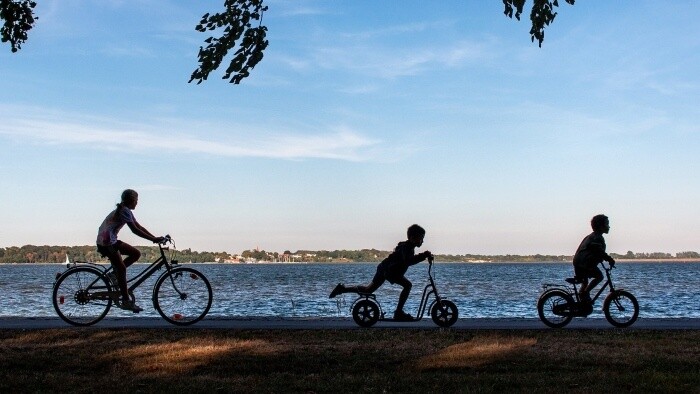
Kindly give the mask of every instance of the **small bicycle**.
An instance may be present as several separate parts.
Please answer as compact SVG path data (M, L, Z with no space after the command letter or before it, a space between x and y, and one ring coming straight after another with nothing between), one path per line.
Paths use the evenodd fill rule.
M441 297L438 293L432 273L433 259L430 257L428 273L429 282L424 289L420 304L415 319L406 321L402 320L400 322L411 322L421 320L427 309L430 313L432 319L435 324L441 327L450 327L458 320L458 309L454 302ZM399 321L389 318L385 318L385 313L375 295L370 293L358 293L359 297L354 301L351 308L353 319L360 327L371 327L378 321ZM428 300L432 294L435 298L428 309L426 308Z
M614 326L623 328L631 325L637 320L639 313L639 305L637 299L629 292L620 288L616 289L613 284L611 274L614 265L605 266L602 262L601 264L605 271L606 280L592 299L588 301L582 301L577 285L583 284L583 279L575 278L567 278L566 280L571 286L560 284L544 284L542 293L537 304L538 314L543 323L552 328L560 328L566 326L575 317L586 317L592 313L594 303L600 296L606 287L609 287L609 293L603 302L602 308L607 321Z
M152 298L154 309L168 322L177 325L188 325L198 322L208 313L212 303L212 288L206 277L196 269L178 266L177 260L168 259L165 252L171 249L166 244L175 245L172 239L168 234L159 245L160 256L139 274L128 280L128 292L133 300L133 291L159 270L165 268L164 272L156 279L153 289ZM113 304L120 308L120 293L116 281L111 274L112 268L97 264L84 262L67 263L67 270L57 274L53 287L53 306L60 318L75 326L87 326L97 323L106 316Z

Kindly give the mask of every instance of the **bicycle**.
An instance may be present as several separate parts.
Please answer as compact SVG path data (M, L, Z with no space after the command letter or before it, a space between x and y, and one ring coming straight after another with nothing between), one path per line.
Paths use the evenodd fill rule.
M602 307L607 321L614 326L623 328L631 325L637 320L639 313L639 305L637 299L629 292L623 289L614 287L611 274L614 265L605 266L601 261L601 266L605 269L606 280L592 299L583 301L577 287L584 282L580 278L568 278L564 280L571 285L571 287L561 284L544 284L542 293L537 304L538 314L543 323L552 328L560 328L566 326L575 317L586 317L592 313L594 303L608 286L609 292L604 301Z
M441 297L438 293L432 273L433 259L432 257L428 259L429 264L428 275L429 281L424 289L415 319L400 322L412 322L421 320L426 311L430 309L430 315L434 323L441 327L450 327L458 320L458 309L455 303L447 299ZM375 295L371 293L358 293L358 297L353 303L351 307L353 319L355 323L362 327L371 327L378 321L392 321L399 322L399 320L385 318L385 313ZM427 309L427 303L430 295L434 295L435 299Z
M165 252L170 250L169 243L175 249L174 240L167 234L159 245L160 256L141 272L128 280L128 292L134 301L134 290L162 268L166 269L156 280L153 288L152 299L154 309L169 323L183 326L193 324L201 320L208 312L212 303L212 288L206 277L194 268L179 266L177 260L172 259L174 251L170 252L170 260ZM119 289L116 281L110 278L112 269L99 264L84 262L67 263L67 270L57 274L53 287L53 306L60 318L70 324L77 326L90 326L100 321L106 316L113 304L121 308Z

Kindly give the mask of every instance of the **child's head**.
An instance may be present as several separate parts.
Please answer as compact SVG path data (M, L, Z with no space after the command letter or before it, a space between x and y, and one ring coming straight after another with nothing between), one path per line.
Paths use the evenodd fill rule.
M136 206L138 201L138 194L135 190L129 189L127 189L122 192L121 197L121 204L133 210Z
M610 228L609 223L609 219L606 215L601 214L594 216L591 220L591 226L594 232L603 233L608 233Z
M407 231L407 239L417 246L421 246L426 232L422 227L416 224L412 224Z

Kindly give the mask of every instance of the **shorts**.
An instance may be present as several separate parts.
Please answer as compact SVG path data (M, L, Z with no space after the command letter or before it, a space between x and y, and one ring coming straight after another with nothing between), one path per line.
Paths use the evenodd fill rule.
M385 281L389 281L392 284L394 284L401 279L402 276L396 277L388 273L386 267L383 263L380 263L377 268L376 272L372 280L372 282L378 287L382 285Z
M386 277L384 267L382 264L378 264L376 272L372 280L372 283L377 287L381 286L386 280Z
M574 266L574 272L576 278L584 279L593 278L603 279L603 274L597 266L587 266L589 267L581 266Z
M97 249L100 254L104 257L109 258L110 255L114 255L115 253L119 253L119 247L122 242L123 241L117 240L115 244L109 245L97 245Z

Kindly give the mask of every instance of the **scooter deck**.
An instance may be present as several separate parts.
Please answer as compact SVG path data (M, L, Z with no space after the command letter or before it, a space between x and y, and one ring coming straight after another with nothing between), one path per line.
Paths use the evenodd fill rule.
M381 318L377 320L379 321L392 322L400 322L405 323L416 322L422 319L418 318L408 319L403 319L385 318Z

